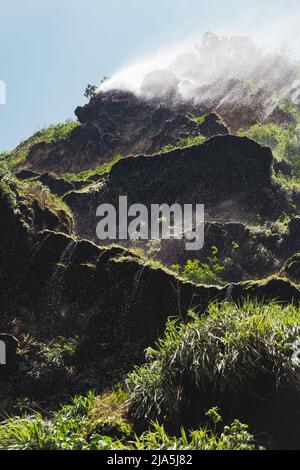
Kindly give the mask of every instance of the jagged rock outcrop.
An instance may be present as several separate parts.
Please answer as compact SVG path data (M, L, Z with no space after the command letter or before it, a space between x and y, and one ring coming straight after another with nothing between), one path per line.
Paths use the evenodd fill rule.
M300 302L300 291L286 279L271 278L260 282L233 284L224 287L200 286L187 282L161 269L153 268L131 252L121 247L100 248L90 242L82 240L77 241L63 234L45 231L37 235L20 272L15 286L11 286L4 280L3 285L10 296L14 291L13 304L2 298L3 308L12 315L6 317L6 331L13 332L17 322L19 331L30 334L41 340L58 336L69 337L80 336L80 341L77 350L76 364L79 369L90 369L92 361L99 366L105 376L109 372L107 364L116 365L123 371L142 361L144 348L155 342L163 331L168 317L179 315L183 321L191 307L201 315L211 301L233 300L237 301L249 297L262 299L265 301L277 299L285 302ZM10 324L8 318L13 318L14 322Z
M202 109L190 103L172 102L161 102L157 100L140 98L131 93L115 90L110 92L96 94L87 105L76 109L76 114L81 124L73 130L69 140L48 144L43 142L33 146L25 162L21 162L21 167L41 172L54 171L59 174L69 172L77 173L84 170L93 168L112 159L118 154L124 157L129 155L142 154L152 154L159 151L166 145L175 145L178 140L188 137L202 135L208 138L221 134L228 134L228 130L216 114L210 114L205 117ZM194 120L193 115L201 119Z
M263 281L227 285L223 288L197 285L185 281L162 269L155 268L125 248L119 247L99 247L87 240L77 240L65 234L47 231L36 233L26 221L22 206L15 210L2 195L1 204L1 217L7 217L7 230L2 232L0 243L1 285L0 305L1 313L1 330L17 336L29 334L39 342L46 342L56 338L68 338L76 344L75 356L69 361L70 368L44 364L42 353L33 345L27 354L21 356L19 365L8 382L2 384L3 397L8 393L14 398L25 395L42 401L66 390L72 393L95 387L101 389L111 385L123 377L125 372L144 360L144 349L155 342L162 333L168 317L177 315L184 321L190 307L201 315L211 301L234 300L238 301L247 297L259 298L265 301L276 299L286 302L300 302L300 290L286 279L271 278Z
M297 239L291 226L286 235L265 233L258 225L263 221L276 219L281 213L294 211L291 201L280 187L272 182L272 155L269 149L262 147L249 139L230 136L216 136L202 145L183 149L178 149L162 155L133 157L120 160L112 168L108 177L101 180L87 191L69 192L64 199L72 209L76 219L76 229L80 236L96 241L96 210L99 204L109 203L118 208L118 199L120 195L128 197L128 204L141 203L150 208L151 204L191 204L200 203L205 204L206 221L204 249L193 253L185 251L183 240L161 240L153 256L168 265L175 263L184 264L187 259L195 258L205 262L212 246L217 246L221 252L222 264L225 264L224 280L235 281L261 277L278 272L283 259L287 257L287 250L297 251ZM140 246L147 254L148 246L145 242L134 242L134 246ZM130 241L121 243L128 247L133 246ZM252 230L249 226L258 227Z
M107 202L118 205L119 194L128 196L128 204L142 203L147 206L157 203L206 204L206 212L213 211L218 204L224 204L224 201L237 201L244 218L260 215L266 216L274 210L275 205L273 201L275 188L271 184L272 158L271 151L246 138L230 136L219 136L211 139L202 145L181 149L177 149L168 153L149 157L141 156L123 159L117 162L113 167L107 179L86 192L81 193L71 192L66 196L65 201L69 204L77 218L77 228L79 235L94 238L95 234L95 215L98 204ZM231 211L229 206L226 211Z
M0 182L0 219L2 222L2 229L0 235L0 279L2 287L0 299L1 321L9 315L8 312L12 307L14 303L14 290L17 290L20 277L25 265L27 253L31 250L34 244L34 237L35 233L46 228L71 234L73 230L73 221L71 217L63 207L56 207L51 204L47 205L47 198L45 199L42 193L35 191L25 194L14 179L8 175L1 175Z

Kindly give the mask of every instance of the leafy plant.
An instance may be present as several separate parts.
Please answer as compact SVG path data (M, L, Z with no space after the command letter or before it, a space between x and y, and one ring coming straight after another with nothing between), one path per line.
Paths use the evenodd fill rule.
M278 160L282 160L286 159L292 162L294 175L296 177L300 177L300 121L298 125L286 123L280 125L275 122L270 122L265 124L256 124L250 127L247 131L241 130L238 131L238 135L244 135L256 141L262 145L270 147L274 155Z
M74 356L78 339L70 339L59 337L52 341L46 345L43 345L41 353L47 362L51 362L57 366L62 367L69 363L72 357Z
M166 433L163 425L157 422L153 423L147 431L140 436L132 436L132 429L129 423L121 419L111 418L91 419L90 411L95 405L96 397L92 392L84 396L76 397L71 404L64 407L59 411L46 419L39 413L30 416L7 419L0 424L0 450L153 450L253 450L257 449L254 438L248 431L248 427L235 420L233 425L224 427L222 434L218 435L215 429L205 428L188 432L182 428L179 436L171 436ZM216 408L207 413L212 418L214 426L222 420Z
M207 315L200 317L191 312L190 322L182 324L173 319L169 320L164 337L158 341L156 347L148 349L146 355L147 363L129 374L128 383L130 392L129 411L136 420L171 420L173 424L180 415L186 396L183 378L188 376L190 384L198 389L197 403L190 403L189 407L194 407L194 413L204 413L200 406L212 400L214 390L218 391L219 399L223 394L252 393L252 385L260 374L269 374L274 380L274 390L284 384L296 390L300 386L299 366L292 361L296 342L300 335L300 321L299 310L293 305L283 306L274 302L264 306L250 300L239 306L232 303L213 304L209 306Z
M0 426L0 450L39 450L43 449L56 450L82 450L87 448L89 444L86 439L87 429L88 424L85 417L94 402L95 397L93 393L90 393L85 396L75 397L71 405L67 405L47 419L43 419L42 415L38 413L31 416L21 417L6 419Z
M97 86L90 84L88 84L85 90L84 95L86 98L90 98L94 96L96 92L97 88Z
M177 264L171 266L171 270L172 269L185 278L193 282L200 284L205 284L218 285L222 284L220 277L220 273L225 269L220 263L218 256L219 251L217 247L213 246L211 249L211 254L204 263L197 260L188 260L183 267Z
M179 436L171 436L166 433L164 426L155 421L149 429L139 437L136 435L134 440L128 444L123 442L119 442L113 443L113 448L117 450L171 450L175 451L186 450L218 451L253 450L262 450L262 448L257 446L253 437L248 431L248 426L241 423L236 419L230 426L226 426L220 435L206 428L192 431L187 431L182 427ZM218 419L221 420L221 415Z

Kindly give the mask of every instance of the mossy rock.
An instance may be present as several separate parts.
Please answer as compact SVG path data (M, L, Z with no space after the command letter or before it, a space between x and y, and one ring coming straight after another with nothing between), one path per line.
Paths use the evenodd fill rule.
M300 299L300 292L296 285L292 283L289 279L281 278L277 276L272 276L272 277L259 281L250 281L225 287L227 290L229 297L236 301L247 298L248 297L257 299L262 302L278 301L288 303L299 303Z
M300 283L300 254L298 253L287 260L280 273L280 275L289 279L296 283Z

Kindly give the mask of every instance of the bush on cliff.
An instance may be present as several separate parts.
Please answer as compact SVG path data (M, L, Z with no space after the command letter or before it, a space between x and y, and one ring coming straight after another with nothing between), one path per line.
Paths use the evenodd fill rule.
M289 160L293 165L293 176L298 177L300 176L300 135L298 126L284 123L280 125L274 122L269 122L271 123L263 124L259 123L252 126L246 131L242 130L238 131L238 135L245 135L263 145L271 148L275 157L279 160Z
M179 264L172 265L171 268L178 274L179 274L188 280L198 284L221 285L222 281L220 277L221 272L225 269L221 264L218 255L219 251L217 247L213 246L211 249L211 255L206 258L205 262L201 262L196 259L192 260L188 260L182 268Z
M220 305L214 304L210 305L207 316L198 317L191 313L190 321L186 324L180 324L175 320L170 320L164 337L158 341L156 348L147 350L148 363L129 374L128 383L131 392L129 408L130 415L138 422L158 419L167 423L188 426L193 426L204 419L206 410L216 404L221 407L222 414L226 413L229 420L234 416L256 426L259 432L266 431L267 425L263 412L259 412L260 406L274 414L272 419L275 423L275 413L289 415L290 402L284 399L288 396L296 400L299 407L300 399L298 389L300 382L300 371L298 362L293 360L300 335L300 319L299 310L292 305L284 306L274 303L262 306L254 302L249 301L240 306L226 302ZM281 410L277 409L277 396L281 397ZM259 423L254 420L257 412ZM260 404L259 395L264 398ZM287 428L283 431L288 435Z

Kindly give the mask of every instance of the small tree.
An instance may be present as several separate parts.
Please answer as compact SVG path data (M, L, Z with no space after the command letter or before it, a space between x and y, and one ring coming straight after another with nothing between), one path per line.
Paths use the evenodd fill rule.
M97 86L95 85L88 84L85 90L84 96L87 98L91 98L95 95L97 88Z

